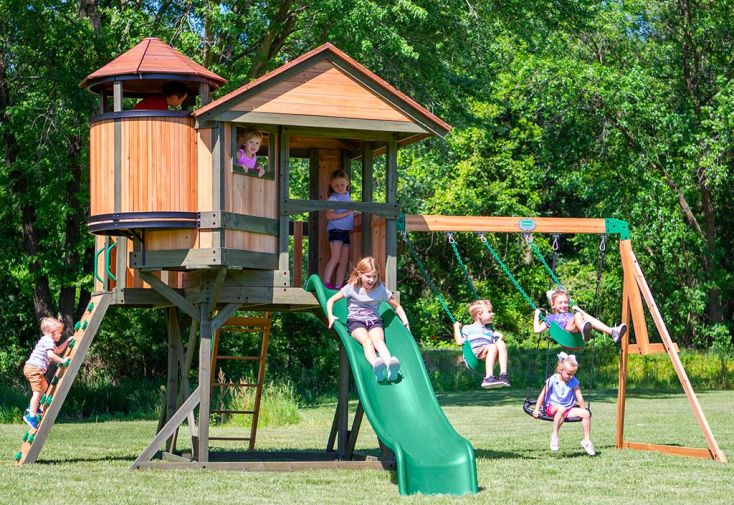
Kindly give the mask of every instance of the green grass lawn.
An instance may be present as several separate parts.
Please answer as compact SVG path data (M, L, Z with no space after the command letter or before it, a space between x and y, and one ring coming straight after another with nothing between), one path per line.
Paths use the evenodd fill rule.
M480 493L476 497L399 497L393 472L367 470L345 471L324 470L289 473L260 473L193 471L128 471L128 467L154 435L155 422L145 421L59 424L53 429L37 464L16 468L12 460L24 428L20 425L0 425L0 440L5 457L0 464L0 503L23 505L37 503L101 503L128 504L153 503L297 503L379 503L398 500L407 503L524 503L601 504L640 503L663 504L730 504L734 502L734 467L730 464L613 448L617 393L597 391L591 396L593 416L592 435L598 454L589 458L580 446L581 425L568 423L561 431L561 451L552 455L548 448L550 423L533 420L520 410L525 391L478 391L442 394L438 397L454 427L475 445ZM706 446L683 394L631 391L627 406L626 440L702 447ZM334 404L301 410L301 421L295 425L259 430L258 449L324 449L333 417ZM734 423L730 422L734 406L734 391L699 392L699 398L721 448L734 460ZM377 441L366 421L357 448L376 454Z

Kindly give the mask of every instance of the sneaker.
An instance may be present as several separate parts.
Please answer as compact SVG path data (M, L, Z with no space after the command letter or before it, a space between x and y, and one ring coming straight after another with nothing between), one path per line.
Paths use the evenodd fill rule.
M493 376L485 377L480 386L485 389L491 389L504 387L504 384L499 381L498 379Z
M331 283L327 282L328 283L324 283L324 286L328 289L333 289L331 290L335 289L333 285Z
M505 387L511 387L511 383L510 382L507 374L502 374L502 372L499 376L499 382Z
M38 427L38 421L36 417L32 417L28 414L27 414L23 416L24 423L25 421L32 429L36 430Z
M373 366L373 368L376 380L379 382L385 381L387 376L387 367L384 362L381 358L377 358Z
M592 443L591 440L585 439L581 441L581 446L584 448L588 455L593 456L596 454Z
M398 373L400 369L400 364L399 360L395 357L391 357L387 366L387 380L392 382L398 379Z
M584 340L588 341L590 339L592 330L593 328L591 322L587 321L585 321L581 332L583 336Z
M550 440L550 450L554 452L558 451L559 449L559 439L558 435L554 434L552 434Z
M612 327L611 335L615 344L619 342L624 335L626 334L627 330L627 325L623 323L613 328Z

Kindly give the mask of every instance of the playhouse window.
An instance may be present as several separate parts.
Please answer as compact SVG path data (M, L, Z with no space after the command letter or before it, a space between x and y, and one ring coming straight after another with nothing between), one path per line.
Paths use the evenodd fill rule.
M273 135L268 131L254 125L243 125L233 128L232 151L232 169L234 173L265 179L274 179L275 173L272 155L274 148L272 144ZM258 148L253 158L252 148ZM260 143L259 147L254 143L259 139Z

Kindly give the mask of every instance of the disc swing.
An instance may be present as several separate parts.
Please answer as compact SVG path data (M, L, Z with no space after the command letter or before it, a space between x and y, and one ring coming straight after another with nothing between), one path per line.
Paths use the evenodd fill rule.
M598 313L598 304L601 281L602 281L605 257L605 244L606 236L601 234L599 249L600 254L595 287L594 302L593 304L595 313ZM595 370L595 352L594 341L591 339L591 363L590 367L588 393L586 403L590 416L593 415L590 408L591 398L593 390L593 382ZM537 400L530 397L530 389L528 389L528 394L523 404L523 411L530 416L534 418L533 413ZM552 266L547 268L551 275L556 285L560 285L557 278L554 273L557 255L557 247L558 235L554 235L553 247L554 251ZM553 416L549 416L545 410L545 398L541 405L539 415L536 419L547 421L553 421ZM545 377L548 377L550 346L549 342L546 351L546 358ZM579 422L583 419L577 416L567 417L564 422ZM534 252L537 251L536 256L542 259L542 255L538 249L533 246ZM533 366L532 376L537 364L537 357ZM539 350L540 344L540 336L539 336L536 354ZM546 395L551 394L547 391Z

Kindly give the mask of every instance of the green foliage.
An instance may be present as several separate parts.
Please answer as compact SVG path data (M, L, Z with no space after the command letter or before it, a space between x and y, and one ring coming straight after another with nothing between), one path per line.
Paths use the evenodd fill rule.
M230 91L325 42L331 42L455 127L445 139L428 139L400 150L399 202L406 213L622 218L630 223L634 249L671 334L681 346L711 350L724 361L731 355L734 288L734 257L727 252L734 240L734 215L732 161L734 86L731 79L732 1L689 3L665 0L620 2L465 2L460 0L348 1L343 0L236 2L81 2L0 0L0 231L0 288L6 295L0 319L0 381L19 384L19 368L38 337L37 316L52 312L74 320L91 288L92 240L84 225L88 202L88 118L96 110L93 96L77 86L84 77L147 36L157 36L229 80L216 96ZM83 380L116 382L127 377L161 377L166 367L163 317L158 311L112 311L96 340ZM309 402L335 386L336 343L313 318L297 314L277 316L271 346L271 373L279 380L291 380L299 397ZM586 235L560 238L558 272L580 305L611 324L619 319L622 280L615 240L608 241L606 267L598 299L594 296L599 243ZM470 233L456 237L480 295L494 301L497 326L511 335L511 346L532 346L530 306ZM407 255L401 250L399 289L416 337L435 346L452 341L450 323ZM464 306L473 297L443 236L436 234L412 237L438 288L459 320L469 322ZM488 238L536 305L543 305L549 278L518 236L498 235ZM301 167L292 179L293 197L306 197L308 172ZM384 170L378 157L375 196L384 197ZM546 258L551 256L549 237L534 237Z

